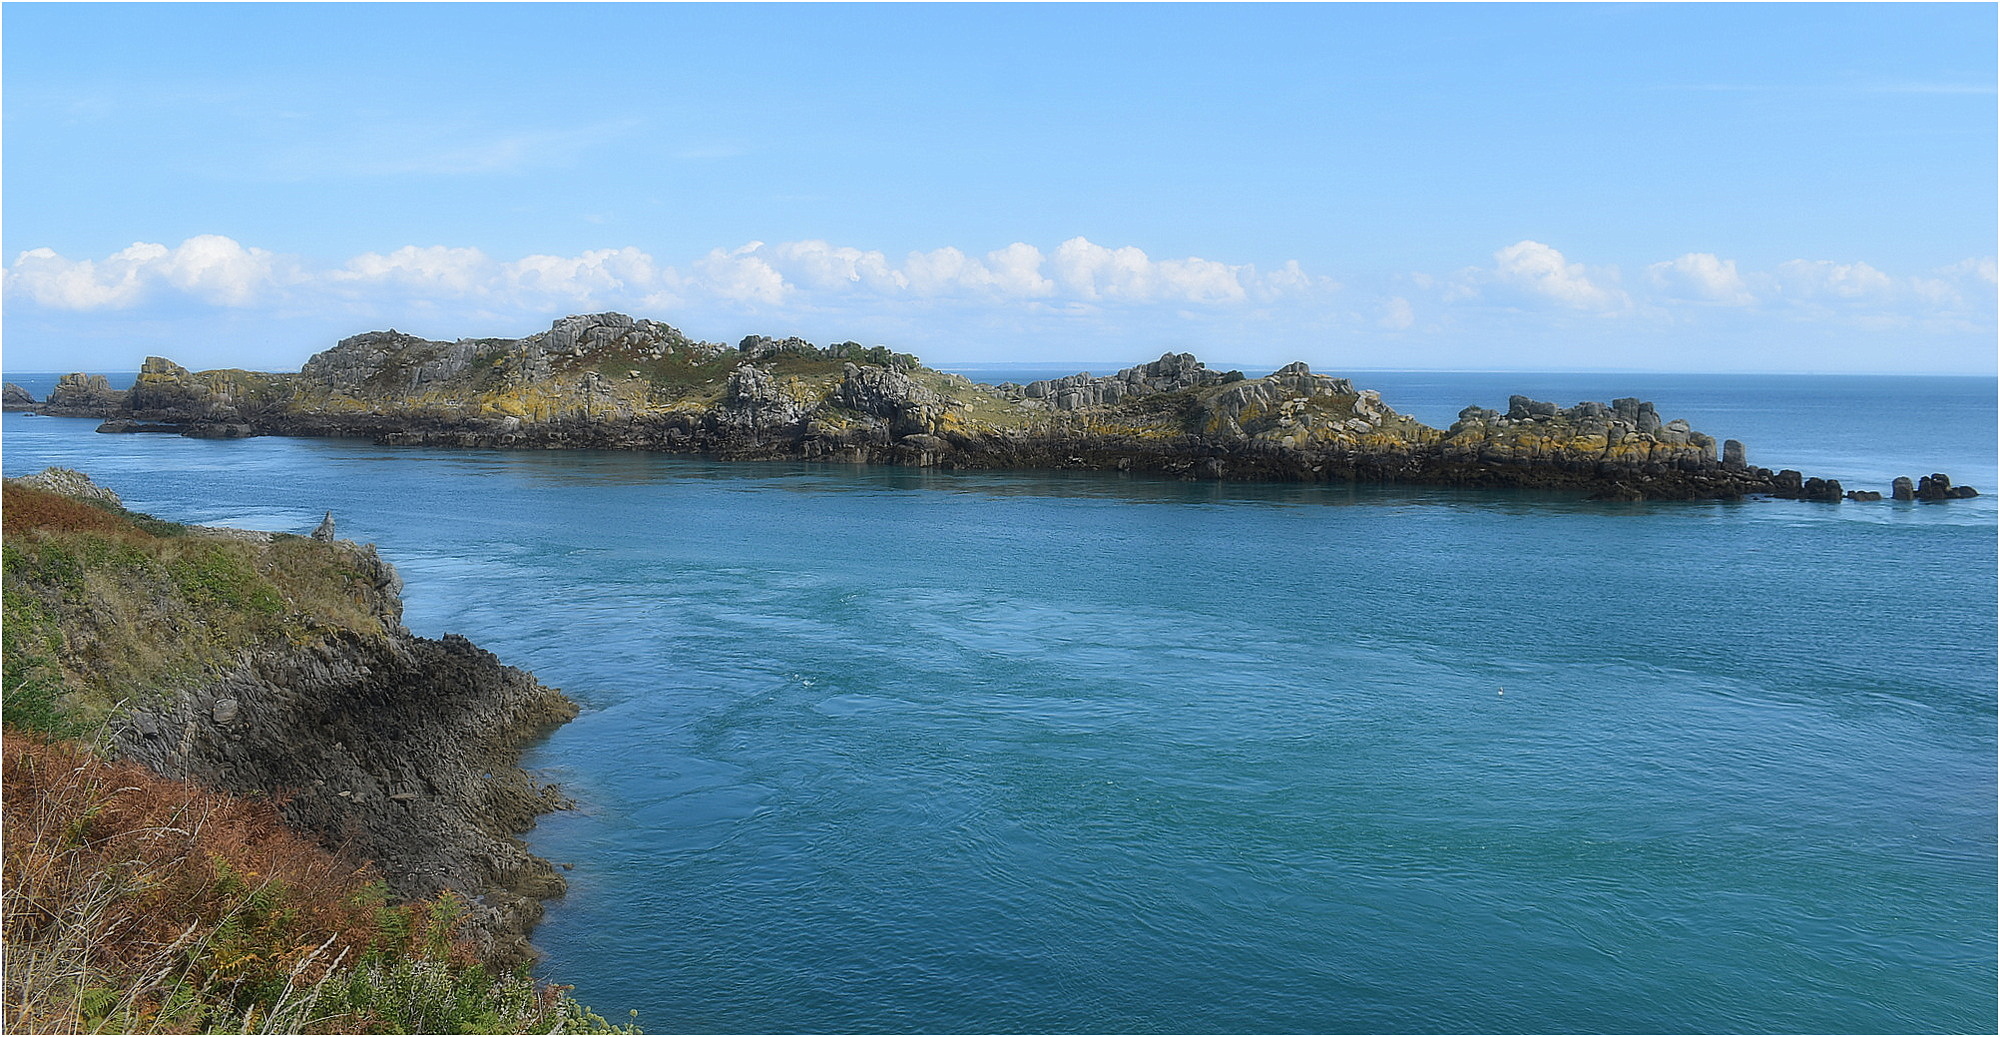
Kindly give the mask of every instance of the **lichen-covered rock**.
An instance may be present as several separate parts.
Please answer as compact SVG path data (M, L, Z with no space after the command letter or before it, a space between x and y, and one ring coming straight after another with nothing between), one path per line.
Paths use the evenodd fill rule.
M1019 399L1042 401L1053 410L1069 412L1116 404L1127 398L1213 385L1241 378L1240 373L1226 373L1209 370L1192 354L1167 353L1156 361L1121 370L1115 375L1100 377L1082 373L1061 378L1035 381L1019 388Z
M62 376L40 409L44 413L61 416L110 417L123 403L124 393L111 388L107 378L97 374L71 373Z
M730 375L724 392L723 405L716 416L720 424L732 428L764 434L793 431L801 427L817 400L809 390L794 379L781 379L767 369L753 365L738 368Z
M120 497L112 489L96 485L88 475L78 470L50 465L41 472L15 480L21 484L79 499L100 501L115 506L123 507Z

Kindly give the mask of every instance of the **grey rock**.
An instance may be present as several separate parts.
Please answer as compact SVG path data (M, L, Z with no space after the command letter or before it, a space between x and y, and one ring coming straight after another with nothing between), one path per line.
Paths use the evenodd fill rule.
M108 416L122 404L124 393L112 389L104 375L72 373L62 376L42 408L45 412L83 416Z
M1734 470L1742 470L1748 467L1745 447L1740 441L1733 439L1724 440L1721 462L1724 467Z
M84 473L73 469L52 466L38 473L16 480L21 484L81 499L95 500L121 507L123 502L114 491L97 485Z
M1892 481L1891 495L1894 500L1901 501L1912 501L1916 499L1914 485L1911 479L1907 477L1898 477Z
M211 711L212 719L218 724L225 725L231 723L238 717L240 710L240 702L234 697L225 697L216 701Z
M1514 395L1509 397L1509 409L1506 416L1511 420L1530 420L1540 418L1555 418L1560 411L1554 403L1534 400L1522 395Z
M899 437L934 434L939 419L952 402L908 376L888 368L873 366L863 367L850 363L843 366L843 381L833 390L828 402L888 421L891 434Z
M726 425L751 431L766 432L794 430L803 424L810 410L806 402L796 397L767 369L751 365L746 365L733 370L725 386L724 405L718 417Z
M94 430L99 433L114 434L185 434L184 426L168 423L144 422L128 419L113 419L100 423Z
M37 404L34 396L22 387L12 382L0 383L0 407L9 410L25 410L34 408Z
M318 541L333 541L336 537L336 524L332 513L329 509L325 514L321 522L311 533L311 539Z

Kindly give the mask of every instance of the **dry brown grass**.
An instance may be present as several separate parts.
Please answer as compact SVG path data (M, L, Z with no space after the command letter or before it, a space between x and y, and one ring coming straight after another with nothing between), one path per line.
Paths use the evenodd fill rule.
M176 990L225 982L239 991L317 983L338 960L354 960L383 940L384 898L372 874L339 859L284 826L275 808L155 775L135 765L103 762L81 747L8 732L4 747L5 847L6 1029L17 1031L76 1030L117 1000L139 1019L163 1022Z
M0 497L0 529L9 537L33 530L56 532L92 532L134 539L152 539L152 535L130 520L103 508L74 498L32 487L6 483Z
M454 894L415 904L392 905L373 870L345 861L285 827L272 803L246 801L193 784L165 779L133 764L105 762L84 747L7 729L0 749L0 781L4 781L4 961L0 963L0 1033L180 1032L610 1032L605 1022L556 988L519 975L493 977L457 928L466 903Z

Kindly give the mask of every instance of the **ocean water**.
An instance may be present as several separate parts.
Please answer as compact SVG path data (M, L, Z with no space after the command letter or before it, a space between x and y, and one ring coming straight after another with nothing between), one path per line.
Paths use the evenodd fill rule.
M89 470L137 508L180 520L306 531L330 508L344 536L377 542L406 577L407 623L426 636L458 631L570 693L586 710L527 756L580 801L527 837L535 851L574 867L536 940L548 955L540 971L617 1020L632 1008L652 1031L1016 1032L1666 1031L1991 1032L1996 1028L1996 485L1994 380L1369 374L1389 404L1434 424L1517 391L1562 403L1638 394L1706 432L1748 442L1752 461L1866 485L1942 470L1990 495L1941 505L1778 502L1593 504L1549 494L1190 483L1093 474L962 473L798 464L728 464L658 455L389 449L356 442L93 435L91 422L6 414L0 465L10 477L59 463Z

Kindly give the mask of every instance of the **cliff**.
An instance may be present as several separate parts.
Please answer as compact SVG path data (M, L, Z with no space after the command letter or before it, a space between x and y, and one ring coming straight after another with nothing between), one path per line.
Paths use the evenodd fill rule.
M125 511L114 496L75 472L55 469L4 485L5 709L9 725L59 736L90 736L161 775L273 802L287 822L353 859L373 861L397 898L422 901L450 888L473 898L468 928L486 959L507 964L527 959L526 932L541 915L541 900L561 893L562 879L512 837L564 801L515 765L522 745L577 712L565 697L455 635L436 640L413 636L401 623L400 579L372 546L337 539L184 526Z
M665 324L611 313L568 317L527 338L431 341L393 331L355 335L312 357L297 374L186 370L162 358L148 358L134 388L121 395L82 375L68 376L47 405L47 412L105 417L101 432L174 431L193 436L357 436L388 444L529 449L595 448L961 468L1102 469L1195 478L1549 488L1614 499L1732 498L1752 494L1839 501L1839 483L1751 466L1741 443L1722 443L1634 398L1567 408L1516 396L1505 413L1468 406L1449 429L1434 429L1395 411L1375 392L1293 363L1261 379L1211 370L1190 354L1174 354L1100 378L1085 374L1022 385L985 385L923 367L913 356L849 342L827 347L751 335L734 347L692 340Z

